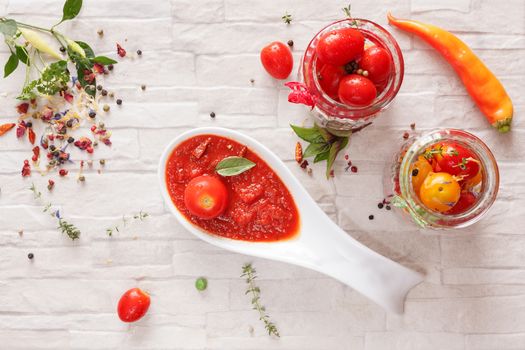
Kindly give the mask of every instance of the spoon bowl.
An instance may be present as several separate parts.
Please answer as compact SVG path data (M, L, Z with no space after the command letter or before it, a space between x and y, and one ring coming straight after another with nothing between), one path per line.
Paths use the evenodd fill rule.
M354 239L341 229L327 216L286 166L273 152L251 137L230 129L211 127L192 129L177 136L166 148L161 157L158 170L161 192L165 202L173 214L186 229L199 238L213 245L238 253L290 263L314 270L332 277L353 288L387 310L396 313L402 313L406 294L413 287L423 281L423 276L371 250ZM182 142L192 137L206 134L212 134L231 139L248 147L266 162L281 179L293 197L299 213L299 230L291 239L268 242L255 242L229 239L212 234L193 224L181 213L173 203L167 189L166 180L166 164L173 150Z

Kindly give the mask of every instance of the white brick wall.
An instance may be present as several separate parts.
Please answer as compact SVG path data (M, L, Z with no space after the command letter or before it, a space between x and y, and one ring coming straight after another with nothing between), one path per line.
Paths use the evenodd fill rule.
M344 1L146 0L86 0L80 19L64 24L76 38L92 43L97 52L114 55L115 41L122 42L132 56L139 47L144 54L119 64L105 84L125 100L122 108L113 108L105 123L114 130L114 147L96 152L94 159L108 159L102 174L97 174L97 165L86 171L87 182L80 187L73 178L59 179L51 198L84 233L77 243L55 232L55 221L41 213L27 189L32 180L44 190L46 179L35 175L30 180L19 177L21 160L27 158L30 147L10 135L0 139L0 341L2 349L281 349L285 350L484 349L525 349L525 184L523 177L525 158L525 134L523 84L525 77L525 2L521 0L446 0L434 1L408 0L356 1L352 8L354 15L386 24L387 9L399 16L409 16L449 28L471 45L504 82L514 102L516 117L512 134L498 135L488 127L450 68L425 43L392 29L402 48L406 63L405 81L395 103L369 129L353 137L348 153L359 169L359 174L344 173L340 160L334 182L324 180L322 166L315 166L311 178L292 161L295 139L287 124L304 120L304 108L286 103L286 90L266 75L258 61L259 48L269 41L294 39L295 71L301 54L314 32L340 16ZM268 145L283 159L327 213L355 238L392 259L427 274L426 281L409 293L404 316L389 315L354 291L315 272L280 263L251 258L223 251L195 239L168 213L160 198L155 171L159 154L172 137L192 127L207 125L239 128ZM499 198L489 215L473 227L444 236L424 234L393 211L379 210L376 205L382 198L382 173L403 133L413 121L420 130L443 126L466 128L485 139L500 162L502 184ZM242 263L253 260L259 272L262 298L283 336L280 340L269 339L244 293L244 282L238 278ZM0 13L48 26L54 22L62 9L62 0L0 0ZM152 308L145 318L132 326L121 323L115 314L116 304L122 292L136 285L152 293ZM14 107L22 71L0 82L0 122L11 121L17 116ZM153 214L146 222L135 224L109 238L104 229L119 220L121 215L143 210ZM193 287L196 276L207 276L210 287L202 294ZM295 18L288 27L279 20L286 10ZM8 54L5 46L0 44L0 61L4 62ZM101 28L106 33L101 40L95 32ZM29 251L35 254L33 262L26 259ZM208 118L212 110L218 118Z

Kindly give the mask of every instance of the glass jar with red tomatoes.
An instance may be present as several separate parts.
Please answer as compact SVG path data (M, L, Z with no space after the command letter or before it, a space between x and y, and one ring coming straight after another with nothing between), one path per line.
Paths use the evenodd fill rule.
M309 44L302 59L299 76L316 105L312 109L317 124L336 134L340 134L363 127L391 103L399 90L403 79L404 69L403 56L395 39L382 26L367 20L350 18L332 23L316 34Z
M445 229L466 227L480 220L486 213L496 199L499 186L499 172L495 158L484 142L474 135L465 131L456 129L442 129L408 139L396 155L385 182L388 193L386 201L408 213L416 224L422 227Z

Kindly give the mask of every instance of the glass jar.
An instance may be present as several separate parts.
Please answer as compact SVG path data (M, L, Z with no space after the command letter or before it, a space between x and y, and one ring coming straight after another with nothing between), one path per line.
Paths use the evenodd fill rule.
M353 19L349 18L332 23L316 34L309 44L302 59L298 78L305 84L308 91L315 99L315 106L312 111L317 124L326 128L334 134L343 134L354 129L362 128L390 104L400 88L404 73L404 63L401 51L395 39L381 26L373 22L363 19ZM327 32L344 27L351 27L360 30L365 38L365 46L372 43L385 49L390 55L392 59L392 72L382 91L376 98L371 105L361 107L355 106L349 106L333 99L326 94L321 87L318 80L318 66L316 48L321 36Z
M414 222L421 227L426 227L438 229L449 229L466 227L478 221L485 215L496 199L499 187L499 173L497 163L493 155L484 142L474 135L462 130L454 129L443 129L430 132L421 136L415 136L407 140L395 156L385 184L387 191L387 200L394 206L402 209L405 213L409 214ZM479 160L482 177L481 181L474 189L477 200L472 206L461 213L455 214L445 214L431 210L424 205L414 191L412 184L412 165L427 148L437 143L451 141L467 149Z

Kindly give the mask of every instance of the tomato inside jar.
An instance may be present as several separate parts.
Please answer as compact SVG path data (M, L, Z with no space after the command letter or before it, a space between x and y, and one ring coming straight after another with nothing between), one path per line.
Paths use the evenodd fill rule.
M169 194L176 208L193 224L212 234L227 238L248 241L275 241L289 239L297 234L299 226L299 214L294 201L288 189L276 173L255 153L245 146L233 140L216 135L198 135L185 140L174 149L168 159L166 169L166 181ZM221 176L216 172L217 164L229 157L241 157L256 164L248 170L233 176Z

